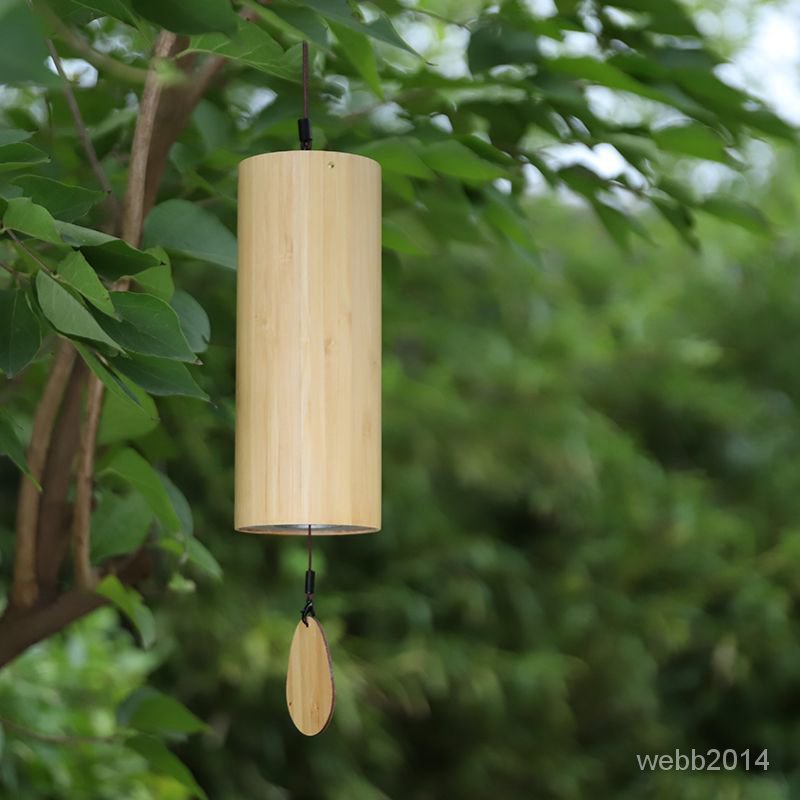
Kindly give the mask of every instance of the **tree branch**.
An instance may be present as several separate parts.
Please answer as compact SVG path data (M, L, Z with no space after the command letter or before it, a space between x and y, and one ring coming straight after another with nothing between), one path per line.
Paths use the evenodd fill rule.
M103 596L74 589L64 593L48 606L33 608L21 615L14 614L4 615L0 622L0 666L11 661L29 647L61 630L70 623L103 605L104 600Z
M119 212L119 203L114 195L109 181L100 163L87 128L83 119L70 81L65 72L57 51L52 41L48 38L47 45L56 69L64 84L63 88L66 100L73 118L78 135L91 168L95 175L112 208L112 212L116 218Z
M50 602L57 594L60 569L69 548L69 538L65 533L69 528L71 506L68 500L68 491L72 480L75 457L79 447L81 426L82 395L86 380L87 368L81 359L76 359L66 388L41 479L42 489L37 530L36 568L40 602Z
M36 537L40 499L39 490L31 479L24 475L21 479L17 508L17 519L16 546L12 600L13 605L20 608L28 608L36 602L38 595L38 586L36 576ZM41 480L56 417L76 356L75 350L67 340L60 340L48 379L34 417L27 457L30 473L37 482Z
M86 419L81 433L79 468L72 535L76 556L76 587L48 602L46 597L36 606L39 589L37 582L37 519L40 545L48 541L47 552L39 553L40 582L53 590L63 558L66 508L64 502L69 481L69 464L75 449L74 403L80 407L82 376L73 375L50 459L48 452L56 418L71 373L84 365L75 363L75 350L66 340L61 342L36 414L28 456L31 473L39 481L47 460L47 479L53 483L52 514L39 514L39 498L35 485L23 477L18 506L18 544L12 600L0 619L0 668L11 661L30 646L50 636L104 604L105 599L81 587L92 582L88 559L94 456L104 386L93 375L89 376ZM194 57L185 59L181 65L189 80L179 86L163 90L158 71L158 59L168 58L178 52L178 37L163 30L157 41L145 81L131 152L129 178L119 228L123 239L138 247L144 218L154 202L169 150L187 123L194 108L224 63L223 58L207 58L193 74ZM131 586L147 575L147 552L139 551L119 573L120 580ZM94 64L98 54L57 19L51 20L62 38ZM142 71L108 60L134 74ZM117 288L127 289L125 280L117 283ZM58 472L61 481L52 480Z
M144 216L144 198L149 155L162 87L157 68L157 60L169 57L176 45L177 35L163 30L157 39L151 64L144 87L132 146L127 189L125 199L121 232L121 237L133 246L138 246L140 240Z
M157 39L142 96L133 140L122 222L122 238L134 246L139 246L144 216L143 207L148 157L162 89L157 60L170 57L178 38L172 33L163 30ZM90 374L87 389L87 410L81 437L71 533L76 585L83 590L93 589L94 579L90 561L90 533L96 440L102 407L104 386L97 376ZM124 278L115 284L116 289L127 290L128 281Z
M133 140L121 230L121 237L136 247L140 242L144 218L152 205L170 147L181 132L202 95L225 62L222 58L209 58L197 71L193 80L182 86L164 89L158 71L158 61L175 54L183 43L175 34L162 30L157 40L143 91ZM89 589L94 584L90 561L90 530L95 448L104 388L97 376L89 376L87 412L81 439L72 530L72 540L76 583L80 588ZM188 72L195 61L192 56L181 65ZM127 291L129 281L123 279L114 286Z
M171 147L187 124L195 108L215 78L226 64L226 59L221 56L212 56L205 59L198 68L194 69L196 58L195 53L178 57L178 65L188 78L179 84L167 88L164 92L164 101L159 106L153 141L151 142L144 203L145 217L155 203ZM251 22L258 16L252 9L242 9L239 13L242 18ZM176 53L183 49L184 44L181 40L180 47L176 46Z
M44 17L57 35L84 59L101 71L105 71L127 83L142 84L148 75L146 70L126 64L93 49L87 42L60 19L45 2L35 2L35 10Z
M4 231L10 238L16 248L25 254L35 262L40 267L46 272L51 275L54 275L53 270L46 264L42 260L34 251L26 246L17 236L12 229L6 228Z
M75 588L61 595L49 604L32 607L27 609L7 608L0 619L0 668L9 663L30 647L64 629L70 624L109 602L104 597L95 593ZM150 558L145 550L139 550L116 575L124 585L133 585L142 581L150 572Z
M94 587L94 577L90 561L90 530L94 476L94 461L96 442L102 407L103 383L94 375L89 379L86 417L81 436L75 491L75 498L72 531L72 540L75 582L80 589L89 590Z
M22 279L29 279L29 276L16 270L8 264L3 261L0 261L0 268L5 270L14 277L15 280L18 281Z
M195 59L192 54L179 60L179 65L189 76L188 80L181 85L167 88L164 93L163 101L159 106L154 135L151 145L145 185L144 212L145 216L154 205L172 145L190 120L192 114L198 103L226 62L224 58L215 56L206 59L196 70L192 71Z
M114 743L120 741L120 737L112 736L96 736L76 735L48 734L31 729L26 726L4 717L0 717L0 726L21 736L50 744L63 745L95 744L102 743Z

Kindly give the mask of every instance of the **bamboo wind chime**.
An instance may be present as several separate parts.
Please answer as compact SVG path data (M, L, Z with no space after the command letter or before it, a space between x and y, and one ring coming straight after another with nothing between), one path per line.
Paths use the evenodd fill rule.
M345 153L313 151L308 98L308 50L303 43L303 117L298 122L300 150L257 155L244 160L239 166L236 402L235 529L246 532L306 536L308 551L304 606L291 644L286 689L290 717L301 732L311 736L324 730L332 716L335 698L332 664L325 637L314 608L313 536L378 532L381 522L381 169L373 160Z

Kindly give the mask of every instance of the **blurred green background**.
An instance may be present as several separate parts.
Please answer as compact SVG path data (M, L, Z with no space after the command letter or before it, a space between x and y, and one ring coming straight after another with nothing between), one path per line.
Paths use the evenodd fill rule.
M684 49L757 66L769 47L751 50L765 20L796 27L797 4L620 3L624 24L592 3L483 5L429 0L414 7L388 3L366 6L366 22L389 20L423 58L340 24L325 2L267 6L298 29L260 20L278 42L296 43L319 13L328 47L317 42L312 116L319 146L370 153L384 165L384 529L379 535L316 540L317 609L333 652L338 704L325 734L309 740L296 733L286 713L283 687L290 640L303 600L305 542L232 531L235 320L235 273L145 232L170 253L174 284L200 301L211 322L211 343L193 374L212 402L159 396L159 422L138 428L107 403L101 456L126 442L170 477L187 531L206 547L193 562L161 550L140 592L156 617L156 643L147 650L128 621L106 607L32 648L0 672L0 796L22 800L183 800L202 790L212 800L444 800L448 798L787 800L800 796L800 594L800 376L794 339L800 332L798 177L794 131L753 99L763 93L774 106L784 99L741 72L752 97L703 88L699 76L724 75L711 60L692 70L663 56ZM212 87L173 149L158 201L188 199L235 231L235 163L250 153L292 147L300 91L296 84L237 62L231 79ZM53 161L43 174L91 186L58 84L10 82L0 95L4 127L27 130ZM93 83L57 27L95 143L117 191L124 183L136 88L103 74ZM158 15L133 2L145 21L137 27L99 2L54 4L64 23L123 63L145 65ZM145 685L183 703L206 727L154 725L193 775L126 739L125 698ZM692 750L768 751L768 770L641 771L635 755ZM46 346L30 368L0 388L4 408L27 430L49 360ZM540 81L558 45L575 58L638 54L643 62L618 73L649 88L645 94L587 62L560 64L562 83ZM18 470L3 459L0 516L2 582L10 582ZM142 525L134 501L123 511L101 479L92 536ZM670 140L658 131L694 114L716 136ZM465 151L442 154L440 144L459 141ZM365 41L374 55L347 60Z

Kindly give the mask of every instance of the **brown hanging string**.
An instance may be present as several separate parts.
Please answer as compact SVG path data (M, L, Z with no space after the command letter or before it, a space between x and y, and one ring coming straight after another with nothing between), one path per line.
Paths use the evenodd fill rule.
M307 540L308 544L308 566L305 577L305 584L306 602L301 612L301 619L305 626L308 627L307 616L315 616L313 604L313 598L315 586L315 573L312 569L312 527L309 523Z
M309 113L310 104L309 97L309 65L308 44L305 40L302 44L302 80L303 102L303 117L298 120L298 132L300 143L300 148L304 150L311 150L312 146L312 134Z

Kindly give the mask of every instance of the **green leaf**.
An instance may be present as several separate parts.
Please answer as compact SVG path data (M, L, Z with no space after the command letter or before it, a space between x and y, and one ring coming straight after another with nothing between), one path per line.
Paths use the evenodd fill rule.
M285 52L279 43L272 38L266 31L254 24L240 20L237 31L230 38L221 33L210 33L194 38L187 49L187 52L200 52L218 55L261 71L289 80L297 81L301 62L301 52L295 48Z
M150 432L158 426L159 416L155 403L151 397L135 384L131 383L125 387L136 399L137 403L133 403L130 397L118 390L106 393L103 403L103 408L98 431L98 443L102 445L138 438Z
M6 227L28 235L34 238L59 245L63 244L62 240L57 231L54 219L46 208L36 204L26 197L9 199L7 208L3 216L3 222Z
M132 276L142 271L162 264L161 260L155 254L134 248L122 240L111 238L111 240L100 244L81 247L82 251L87 260L96 271L114 280L124 276Z
M35 357L41 342L41 330L39 322L31 308L26 291L19 289L0 290L0 367L7 377L12 377L21 371Z
M179 594L189 594L196 591L196 586L195 582L185 577L179 573L173 572L170 576L167 586L168 590L171 592Z
M404 175L388 171L383 171L382 176L384 188L396 194L405 204L414 204L416 199L416 194L415 187L411 179Z
M245 0L247 6L254 11L268 24L296 38L304 39L312 43L322 50L329 51L329 42L328 29L325 23L316 12L311 9L293 5L288 2L272 1L267 8L256 0Z
M605 188L606 184L604 180L595 172L582 164L571 164L558 170L557 175L570 189L589 198L594 197L598 190Z
M604 137L606 141L614 146L629 163L639 166L644 160L654 161L659 155L658 149L652 140L644 136L622 133L609 134Z
M144 291L150 294L169 302L171 299L175 290L170 264L162 264L142 271L132 276L134 283Z
M483 212L483 218L516 244L529 250L534 250L531 232L531 223L518 209L510 198L491 188L486 194L487 202Z
M120 377L109 368L87 347L76 340L72 340L73 345L94 374L99 378L109 392L116 396L134 413L140 406L135 391L137 387L131 385L124 379Z
M108 575L100 583L94 591L108 600L131 621L139 633L143 647L148 648L152 645L155 639L155 621L151 612L144 603L140 594L133 588L124 586L115 575Z
M230 115L215 104L205 99L199 102L192 114L192 122L200 136L203 144L203 152L211 153L227 147L233 134L233 127Z
M166 746L161 740L150 736L137 736L126 741L126 746L140 755L145 759L149 767L154 773L167 776L172 778L202 800L207 800L207 796L203 789L199 786L191 772Z
M126 23L133 24L137 21L131 7L129 0L73 0L77 5L95 12L93 15L95 18L99 16L109 16L114 17Z
M617 209L602 202L594 200L592 205L601 223L611 237L624 252L630 250L630 243L629 239L632 228L629 218Z
M695 221L693 215L683 203L658 198L654 198L652 202L664 218L673 228L684 242L694 251L699 251L700 244L694 229Z
M163 735L188 734L203 731L207 726L179 701L152 688L144 686L135 690L123 701L118 710L118 720L121 725L146 733L155 733Z
M761 211L752 204L720 196L707 199L698 207L703 211L726 221L737 225L753 233L761 235L770 235L769 223Z
M32 137L32 133L27 130L11 128L6 129L0 129L0 146L26 141Z
M389 44L417 55L415 51L401 38L386 15L382 13L375 21L367 25L357 18L352 7L346 0L304 0L304 5L317 11L321 16L330 21L340 23L358 32L363 33L372 38Z
M183 199L171 199L157 206L151 211L145 223L144 238L146 246L161 245L169 252L215 264L232 269L236 269L236 238L217 218L204 209Z
M94 191L78 186L71 186L49 178L36 175L24 175L16 178L11 182L21 187L25 195L31 198L34 203L44 207L55 217L68 221L73 221L85 215L93 205L100 201L104 196L102 192Z
M692 207L697 204L697 199L694 191L691 186L665 176L660 178L655 185L657 189L669 195L681 205Z
M203 308L194 297L181 290L176 290L169 302L177 314L180 321L181 327L191 349L195 353L202 353L207 349L211 333L209 317Z
M88 246L98 246L107 243L117 241L115 237L97 230L77 225L67 221L56 220L55 225L64 243L77 247Z
M223 575L222 567L208 549L195 537L190 536L181 539L167 538L159 540L159 545L162 549L175 555L179 558L188 560L193 566L210 577L214 580L220 580Z
M471 133L470 135L462 137L461 142L478 156L492 163L496 163L502 167L511 167L516 163L514 158L505 152L484 139Z
M420 223L424 221L423 229L429 232L432 252L441 251L442 243L452 240L482 245L484 240L479 228L473 206L468 197L463 183L455 181L438 181L422 186L419 192L422 213L411 212L412 217ZM390 219L407 219L406 212L398 215L391 214ZM405 220L402 226L407 227Z
M438 246L435 238L412 211L399 211L384 219L382 229L382 247L403 254L420 256L433 254Z
M49 157L45 152L26 142L14 142L10 143L0 144L0 172L10 171L31 166L37 164L49 162Z
M161 396L180 395L208 401L208 396L197 384L184 364L173 360L136 355L125 359L119 358L114 360L114 366L121 372L150 394Z
M562 56L544 61L548 68L556 72L611 88L636 94L647 97L660 98L660 94L641 83L613 65L590 56Z
M160 298L148 294L128 292L111 292L111 298L119 319L103 318L100 323L104 330L128 352L194 362L196 359L183 333L177 314L170 305Z
M105 491L92 515L91 522L91 562L98 565L110 558L131 553L139 548L145 541L155 517L152 511L142 496L135 492L122 496Z
M782 138L792 142L797 142L797 129L765 107L739 109L737 116L747 125L756 130L778 138ZM753 105L754 99L750 98L749 103Z
M426 164L420 156L421 146L418 141L404 137L390 137L385 139L380 139L366 145L358 150L360 154L378 161L384 169L408 176L425 179L435 179L435 174Z
M80 226L67 222L56 220L55 225L64 243L80 248L90 265L98 272L112 279L133 275L149 268L162 265L163 261L156 252L144 252L111 235L93 229Z
M429 167L442 174L458 178L464 181L479 183L506 176L506 172L494 164L480 158L469 148L454 139L431 144L424 148L421 154L424 161Z
M30 81L48 86L55 85L55 76L46 68L46 61L48 57L45 36L38 18L25 0L4 0L0 5L0 84L12 84Z
M207 574L215 580L221 579L223 574L222 568L219 563L209 550L195 537L189 537L186 542L186 550L189 561L199 569Z
M109 293L81 252L73 250L58 266L57 271L62 280L77 291L99 310L112 317L116 317L117 313L111 300Z
M25 449L19 438L16 426L11 418L6 413L0 413L0 455L4 455L8 456L18 469L34 482L41 491L41 488L29 470L27 462L27 457Z
M105 344L116 350L122 349L99 325L82 303L43 270L36 274L36 288L38 300L43 313L56 330L68 336L88 339Z
M194 528L194 524L192 511L188 501L185 496L181 491L171 480L167 475L159 472L159 477L168 495L180 522L180 528L179 533L189 535L193 534Z
M658 129L652 132L652 137L656 144L661 150L708 160L712 160L724 163L731 163L725 148L725 144L715 132L707 127L698 123L690 123Z
M486 72L496 66L503 65L531 63L536 61L539 54L535 35L529 32L504 23L494 23L480 28L471 34L467 51L469 69L474 74Z
M209 32L232 33L236 28L237 18L228 0L131 0L135 11L150 21L174 33L190 35Z
M384 94L383 89L372 44L367 36L344 25L331 21L330 26L342 49L343 54L352 64L375 95L383 100Z
M614 6L635 12L642 12L647 14L650 27L654 33L665 34L677 36L697 36L698 32L690 17L681 4L672 0L615 0Z
M137 452L129 447L115 453L99 472L98 477L114 476L129 484L140 493L148 505L167 531L177 531L181 529L180 520L157 471Z

